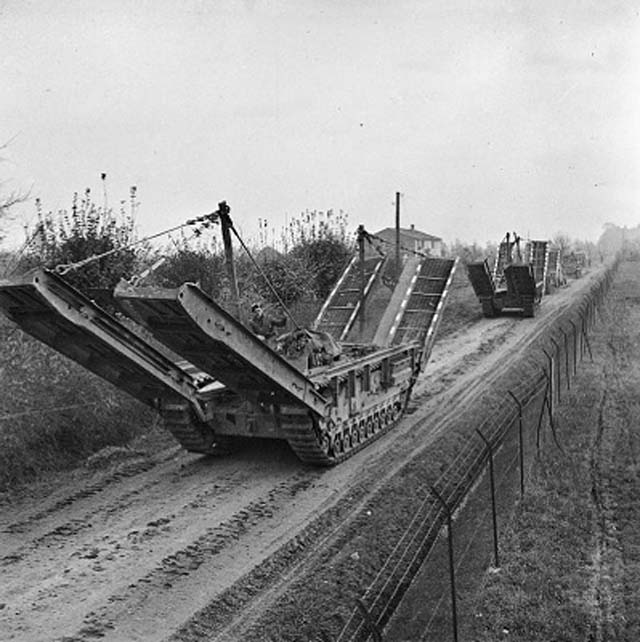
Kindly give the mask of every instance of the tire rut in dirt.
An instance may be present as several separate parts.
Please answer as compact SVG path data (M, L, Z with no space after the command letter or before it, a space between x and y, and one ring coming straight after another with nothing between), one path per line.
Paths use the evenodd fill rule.
M34 523L42 520L81 500L94 496L110 486L119 483L124 479L132 477L148 471L154 467L157 463L145 459L127 464L113 473L59 500L45 509L39 511L25 519L10 524L4 527L1 532L12 534L27 533Z
M97 504L91 508L83 511L81 515L65 521L42 534L25 542L0 559L0 567L15 563L45 547L49 547L59 543L69 543L69 539L83 531L87 531L93 528L94 518L104 519L128 509L136 502L147 501L147 496L154 487L163 486L167 479L157 476L132 489L119 494L114 499ZM180 514L193 509L197 509L213 496L221 497L235 489L239 481L233 474L230 478L218 482L200 492L179 510L168 516L162 516L148 523L145 532L151 532L155 526L168 524ZM187 464L180 470L170 474L169 479L175 481L184 480L193 475L202 473L205 464L197 460ZM90 493L79 492L76 501L95 496L118 480L114 474L107 479L107 484L102 483L92 484ZM58 503L58 512L74 504L66 499ZM41 520L55 515L55 511L44 511L38 515ZM82 556L82 550L74 550L71 555ZM121 476L118 481L121 481L132 476Z
M279 483L264 496L240 508L227 520L207 529L204 534L163 559L155 568L130 584L126 590L112 595L107 599L107 603L86 615L82 628L70 639L79 640L90 639L98 634L104 636L111 630L118 627L120 617L130 611L133 605L140 604L150 598L156 601L161 600L165 603L163 595L170 604L171 598L170 593L176 584L188 580L189 576L225 550L239 544L244 536L267 520L276 518L280 510L299 493L305 490L314 483L321 473L313 471L295 474L291 479Z

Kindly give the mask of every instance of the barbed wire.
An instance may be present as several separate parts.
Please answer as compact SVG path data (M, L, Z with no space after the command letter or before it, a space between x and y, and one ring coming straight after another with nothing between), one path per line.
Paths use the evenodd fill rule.
M49 408L35 409L2 415L0 415L0 421L4 421L20 417L51 412L59 412L68 410L72 410L80 408L95 407L104 403L101 401L99 402L94 402L52 407Z
M420 637L419 642L426 642L428 634L430 630L432 622L436 617L447 594L447 589L441 593L437 603ZM472 545L476 543L478 536L478 527L471 530L476 535L472 535L470 539L462 552L458 557L454 568L458 572ZM509 463L498 481L497 488L500 488L506 477L510 474L519 458L517 451ZM489 509L486 509L478 519L476 525L480 523L484 518ZM433 551L433 548L428 554L424 561L426 561Z
M429 490L429 484L424 483L421 490L425 492L425 498L415 512L411 521L362 596L363 601L374 596L368 607L372 611L380 611L379 619L384 616L397 598L399 590L407 580L435 529L439 531L441 524L440 516L442 511L441 507L434 502ZM448 467L436 481L434 485L443 487L446 494L446 502L454 507L464 497L466 490L476 479L475 471L480 467L487 454L484 444L479 442L474 436L467 443L467 447L459 450ZM495 426L490 432L490 439L496 446L516 419L516 410L511 401L505 397L501 400L497 418L495 412L481 424L481 429L486 431L488 426ZM514 387L523 397L528 397L526 408L545 389L546 381L540 374L534 381L524 380ZM354 610L340 632L337 641L357 639L364 623L354 624L360 613ZM347 633L354 625L355 629L352 634ZM383 585L375 587L381 580Z

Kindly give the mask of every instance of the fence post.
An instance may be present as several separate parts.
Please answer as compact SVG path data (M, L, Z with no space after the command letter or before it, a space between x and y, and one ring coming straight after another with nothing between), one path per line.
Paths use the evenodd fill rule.
M543 372L547 380L547 384L545 396L538 421L537 438L537 450L539 454L539 437L542 420L544 413L545 403L548 411L549 421L553 439L558 449L565 455L564 451L558 440L553 417L553 409L550 400L553 396L552 389L552 384L548 374L543 367ZM550 357L543 348L543 351L551 361Z
M492 509L493 532L494 550L494 567L499 569L498 533L497 528L497 518L495 498L495 484L494 477L493 454L493 450L490 442L489 442L478 428L476 431L485 444L489 454L490 485Z
M432 493L438 500L446 512L447 518L448 542L451 593L452 615L453 637L454 642L458 642L457 621L456 595L455 586L455 571L453 545L452 530L452 516L450 508L433 486L430 489Z
M567 390L570 391L570 377L569 358L569 354L568 335L565 331L564 328L560 327L560 330L564 338L565 358L565 362L567 385Z
M552 342L556 349L556 359L557 363L556 374L556 385L557 397L558 403L561 403L561 379L560 374L561 370L560 361L560 346L553 337L550 337L551 342Z
M509 390L508 394L512 397L518 408L519 441L519 455L520 477L520 489L521 499L524 495L524 464L523 441L523 428L522 405L521 403L514 393Z
M578 338L577 327L573 320L569 321L573 329L573 373L575 377L577 374L577 348Z
M539 457L540 445L540 432L544 415L545 408L549 408L549 399L548 401L550 384L549 380L549 376L544 368L542 368L543 372L546 382L545 388L545 392L538 420L536 432L536 448L537 454Z
M584 359L585 347L585 343L584 338L586 334L586 326L587 310L588 306L586 300L583 300L581 304L578 307L580 314L580 322L581 320L580 329L580 360Z
M553 359L549 353L545 349L541 349L547 358L549 365L549 373L547 376L547 380L549 391L549 396L547 399L549 406L551 414L553 414ZM545 373L546 376L546 370Z
M376 622L364 603L361 598L356 598L356 605L362 616L365 624L369 632L373 637L374 642L382 642L382 635Z
M593 362L593 357L587 333L587 328L585 327L585 323L583 322L582 334L584 345L586 345L587 349L589 353L590 361Z

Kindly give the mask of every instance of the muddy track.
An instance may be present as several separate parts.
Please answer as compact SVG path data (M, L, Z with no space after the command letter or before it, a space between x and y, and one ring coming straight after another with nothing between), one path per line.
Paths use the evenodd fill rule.
M242 452L220 459L191 455L171 446L156 452L130 452L99 470L84 470L57 477L50 487L40 483L4 505L0 521L0 568L4 577L0 591L0 628L3 640L122 640L197 639L204 631L209 639L238 640L305 569L321 563L325 550L338 548L361 522L380 510L371 500L415 455L454 422L461 411L474 405L501 372L501 365L514 359L568 306L574 304L591 280L586 278L546 299L537 318L482 320L437 343L424 376L417 385L409 412L393 430L335 469L314 469L299 462L283 442L255 442Z

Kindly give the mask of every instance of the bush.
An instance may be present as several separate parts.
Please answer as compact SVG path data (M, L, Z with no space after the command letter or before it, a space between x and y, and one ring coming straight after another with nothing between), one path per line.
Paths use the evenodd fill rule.
M131 277L137 261L135 250L125 247L135 240L134 227L135 198L136 192L132 187L131 198L131 210L127 213L122 206L119 217L110 209L96 205L92 200L90 190L86 189L81 199L76 192L72 200L71 210L43 213L39 198L36 202L37 212L37 222L34 230L29 234L30 240L19 268L23 270L38 266L54 269L59 266L72 265L88 258L106 253L121 247L125 248L65 273L65 280L85 293L95 288L113 289L120 279Z
M316 297L324 299L329 295L334 285L344 270L353 253L342 240L332 236L328 236L317 240L304 241L292 249L291 255L299 260L306 268L311 277L311 287Z
M189 249L184 245L174 253L166 257L165 261L155 272L153 282L162 287L178 287L187 282L197 283L202 289L216 299L221 297L223 284L224 258L206 249Z
M3 358L0 362L0 385L4 393L0 397L0 491L35 477L46 471L67 467L105 446L125 444L135 436L149 429L155 414L141 404L45 345L26 335L11 322L0 316L0 343Z

